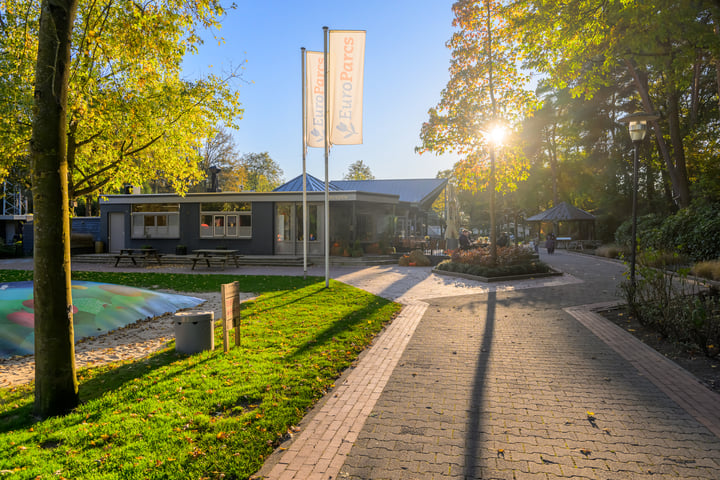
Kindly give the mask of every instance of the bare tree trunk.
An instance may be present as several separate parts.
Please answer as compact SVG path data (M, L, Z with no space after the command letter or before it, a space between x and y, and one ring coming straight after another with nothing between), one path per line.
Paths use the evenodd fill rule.
M43 0L41 9L34 97L35 114L33 121L31 145L34 212L34 283L35 339L35 413L42 417L64 414L76 407L79 401L77 380L75 372L74 341L70 272L70 236L66 132L67 92L72 28L78 0Z
M559 176L560 176L558 159L557 154L556 127L556 123L553 123L549 128L550 132L548 134L548 146L547 150L549 155L549 160L552 178L553 207L558 205L559 201Z

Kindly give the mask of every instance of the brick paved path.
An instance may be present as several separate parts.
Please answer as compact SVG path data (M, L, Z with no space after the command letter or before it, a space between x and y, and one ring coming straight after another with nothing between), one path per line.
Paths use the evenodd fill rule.
M331 468L297 470L300 460L310 465L311 459L281 457L271 478L364 479L551 479L555 478L620 479L720 479L720 439L651 381L657 381L591 332L575 318L580 305L617 300L616 286L624 268L613 262L563 253L552 257L542 256L577 279L561 285L545 284L541 288L466 290L474 294L433 297L433 291L425 293L427 306L380 395L373 395L374 406L367 417L354 418L349 444L333 455ZM705 395L705 413L720 409L717 394ZM309 449L314 441L308 433L304 453L323 456L324 447ZM640 366L648 357L638 351L629 357ZM618 343L613 335L628 335L622 331L604 335L605 342ZM311 425L327 418L322 408ZM720 425L717 413L705 424ZM662 380L672 384L672 370ZM662 363L655 368L662 378Z
M341 478L381 480L448 478L477 479L586 478L595 479L678 478L720 479L720 440L671 400L617 354L547 299L554 292L527 290L516 292L433 300L341 470Z

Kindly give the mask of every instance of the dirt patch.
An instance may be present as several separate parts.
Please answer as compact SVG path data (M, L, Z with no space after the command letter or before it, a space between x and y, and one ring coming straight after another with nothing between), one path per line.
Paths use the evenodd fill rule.
M673 342L663 337L654 330L643 325L634 317L627 314L624 306L596 312L624 329L646 344L673 361L698 378L700 382L715 392L720 393L720 357L709 358L698 348L692 345Z

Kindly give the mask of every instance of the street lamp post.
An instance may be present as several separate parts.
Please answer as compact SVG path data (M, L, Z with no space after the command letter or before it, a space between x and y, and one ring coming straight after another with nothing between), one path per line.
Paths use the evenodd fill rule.
M644 112L637 112L618 119L619 122L628 124L629 131L634 148L633 167L632 215L631 234L630 284L631 291L631 295L634 296L635 290L635 276L637 241L637 201L638 179L638 158L639 144L645 137L647 129L647 122L656 120L660 117L656 115Z

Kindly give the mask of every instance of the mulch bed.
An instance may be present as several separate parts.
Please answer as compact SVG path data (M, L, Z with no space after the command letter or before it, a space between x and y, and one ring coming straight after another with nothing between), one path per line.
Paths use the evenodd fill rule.
M596 312L605 318L613 322L646 344L673 361L697 377L702 383L715 392L720 393L720 356L713 358L706 357L703 352L692 345L675 343L661 336L653 329L642 325L638 320L627 313L623 306L618 308Z

